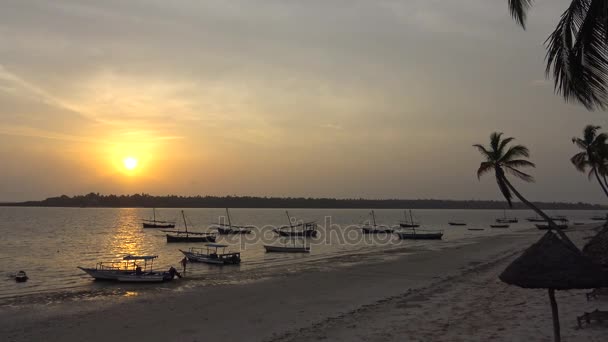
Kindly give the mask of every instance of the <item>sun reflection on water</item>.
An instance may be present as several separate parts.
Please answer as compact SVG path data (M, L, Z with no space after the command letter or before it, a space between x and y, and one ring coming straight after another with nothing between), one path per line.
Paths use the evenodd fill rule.
M144 239L144 235L140 233L139 218L137 215L137 209L131 208L124 208L119 210L114 227L114 233L111 238L110 245L110 249L113 255L117 257L122 257L128 254L139 255L149 254L149 251L146 251L146 245Z

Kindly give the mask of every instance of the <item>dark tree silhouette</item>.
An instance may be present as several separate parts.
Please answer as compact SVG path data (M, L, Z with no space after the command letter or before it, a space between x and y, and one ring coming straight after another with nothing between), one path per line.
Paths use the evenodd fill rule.
M598 126L588 125L583 129L583 138L573 137L572 139L573 143L579 147L582 151L574 155L570 160L578 171L585 172L589 169L588 177L590 178L594 176L604 192L608 197L608 184L606 184L606 177L607 169L606 165L607 149L606 144L608 137L608 135L604 133L596 133L602 127Z

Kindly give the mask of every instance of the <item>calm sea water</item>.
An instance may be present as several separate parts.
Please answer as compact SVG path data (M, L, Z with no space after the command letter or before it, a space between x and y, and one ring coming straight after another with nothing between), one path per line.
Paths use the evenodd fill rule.
M100 208L34 208L0 207L0 276L0 299L31 296L42 293L95 290L99 285L76 266L93 266L100 261L116 261L126 254L159 255L154 269L165 270L172 264L179 269L179 261L184 257L178 250L205 244L167 244L164 233L156 229L142 229L141 219L152 217L151 209L133 208L114 209ZM230 250L243 252L241 266L223 267L190 264L187 277L198 279L202 282L211 281L217 272L231 272L237 275L239 271L259 268L272 269L273 265L323 259L350 252L388 249L397 246L433 247L475 237L501 234L533 227L524 218L534 215L528 211L514 211L507 214L521 220L509 229L490 229L489 224L503 215L503 211L485 210L414 210L414 219L421 222L424 228L445 230L444 241L400 241L395 236L365 237L355 227L369 219L369 211L356 209L290 209L289 214L301 221L317 220L321 236L311 242L311 253L302 255L265 253L264 244L292 243L292 240L280 240L271 231L272 227L288 224L284 209L232 209L231 214L233 224L256 225L255 234L247 236L219 236L217 242L230 245ZM190 229L194 231L208 231L208 227L224 217L225 209L186 209ZM403 217L403 210L375 210L378 224L396 225ZM571 221L588 222L590 217L602 213L591 211L552 211L550 215L566 215ZM177 220L177 228L183 229L179 209L158 209L157 219ZM31 278L27 283L15 283L13 276L18 270L25 270ZM468 227L452 227L447 224L449 220L467 221ZM470 227L486 229L483 231L468 231Z

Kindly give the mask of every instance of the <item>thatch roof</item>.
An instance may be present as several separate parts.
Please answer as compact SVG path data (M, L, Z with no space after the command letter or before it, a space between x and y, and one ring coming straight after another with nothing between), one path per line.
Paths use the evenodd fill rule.
M583 253L590 258L596 263L601 265L604 267L608 267L608 225L605 225L603 229L598 232L585 246L583 249Z
M604 286L608 284L606 276L601 267L585 256L574 246L564 241L552 231L548 231L540 240L531 246L519 257L508 266L499 277L503 282L525 288L550 288L559 290L592 288Z

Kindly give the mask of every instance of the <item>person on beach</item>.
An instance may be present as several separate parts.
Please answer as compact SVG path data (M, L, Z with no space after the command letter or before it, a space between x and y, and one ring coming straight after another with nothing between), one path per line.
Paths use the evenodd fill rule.
M186 266L188 261L186 257L185 257L179 262L182 264L183 268L183 273L185 277L186 274Z

